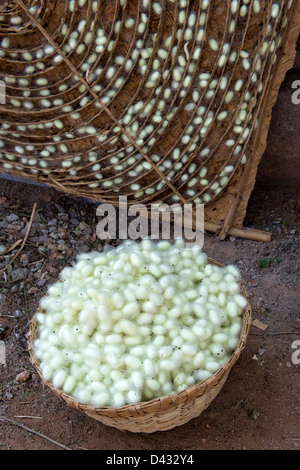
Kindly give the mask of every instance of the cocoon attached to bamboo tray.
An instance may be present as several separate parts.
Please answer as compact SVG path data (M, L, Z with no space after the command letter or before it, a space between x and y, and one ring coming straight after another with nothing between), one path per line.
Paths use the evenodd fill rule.
M204 204L207 228L216 232L223 226L222 236L242 227L248 200L254 185L257 167L265 146L271 111L285 73L292 66L299 29L299 3L289 0L204 0L200 2L195 0L62 0L41 2L16 0L12 9L4 2L0 7L1 80L5 89L5 101L1 106L0 167L3 171L50 185L63 192L118 205L120 196L127 196L129 204L174 203Z

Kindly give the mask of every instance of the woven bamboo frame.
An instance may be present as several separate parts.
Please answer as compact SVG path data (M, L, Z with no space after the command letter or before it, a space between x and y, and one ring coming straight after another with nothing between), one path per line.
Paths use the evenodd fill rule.
M0 107L1 127L1 145L0 168L17 176L48 184L65 193L83 196L97 202L108 202L117 206L119 195L128 196L128 204L175 203L205 203L206 229L220 233L221 239L232 233L247 237L261 237L258 233L242 230L249 198L254 186L257 169L265 147L272 109L286 72L293 64L300 21L299 3L295 1L251 0L246 7L241 0L182 1L118 0L57 0L52 2L28 0L3 1L0 7L1 77L6 87L6 103ZM227 102L225 97L234 90L233 98ZM239 118L242 109L246 110L246 116ZM218 119L225 111L226 119Z
M28 348L31 362L37 371L44 385L50 389L54 394L73 408L108 426L135 433L153 433L159 431L167 431L181 425L201 415L221 391L232 368L240 358L242 352L246 346L252 319L252 309L249 296L243 283L241 281L241 291L248 300L248 304L243 313L241 331L238 345L229 360L215 373L211 377L180 392L132 405L127 405L119 408L107 407L95 408L89 405L79 403L76 399L55 388L52 383L44 379L34 352L34 341L38 336L38 323L35 316L31 320L28 335ZM209 258L210 263L221 266L221 264Z

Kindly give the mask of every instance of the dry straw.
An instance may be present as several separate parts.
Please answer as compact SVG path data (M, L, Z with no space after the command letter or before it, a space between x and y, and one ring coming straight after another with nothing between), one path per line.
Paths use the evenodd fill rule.
M239 359L246 345L252 318L252 307L245 286L241 282L241 292L248 300L248 305L244 311L242 319L242 327L239 342L230 359L215 373L211 377L180 392L132 405L127 405L119 408L107 407L95 408L89 405L80 403L71 396L57 389L49 382L44 379L34 352L34 340L38 338L38 323L35 316L31 321L28 339L30 358L45 386L49 388L53 393L72 407L105 424L121 430L134 432L153 433L159 431L166 431L186 423L192 419L198 417L211 403L221 390L225 383L232 368ZM209 259L210 263L221 266L218 262Z
M234 233L247 238L270 239L267 234L242 229L249 198L255 182L257 168L265 147L272 109L286 72L293 64L300 21L299 3L291 0L65 0L48 1L17 0L0 2L0 78L6 87L6 103L0 106L0 169L12 174L48 184L67 194L87 197L96 202L106 202L118 205L120 195L127 196L129 204L140 203L148 205L155 202L205 204L206 229L219 233L221 238Z

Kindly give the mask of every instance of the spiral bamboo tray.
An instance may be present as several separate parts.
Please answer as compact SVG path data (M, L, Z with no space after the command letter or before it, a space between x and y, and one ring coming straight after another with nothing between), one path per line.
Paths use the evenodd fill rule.
M198 417L211 403L219 393L224 385L232 368L239 359L246 345L252 319L252 309L248 293L241 281L241 292L248 300L248 305L243 313L241 334L238 345L230 358L217 372L207 379L184 390L179 393L175 393L132 405L127 405L119 408L107 407L95 408L89 405L79 403L76 399L55 388L51 382L45 380L39 367L39 362L35 356L33 344L38 337L38 323L35 316L31 320L28 336L28 348L31 362L36 369L43 383L47 387L57 396L73 408L106 425L122 430L138 433L153 433L159 431L166 431L186 423L192 419ZM210 263L221 266L221 264L209 258Z
M254 186L257 169L265 147L273 107L286 72L293 65L300 22L299 2L291 0L94 0L2 0L0 7L0 79L6 96L0 108L0 170L47 184L69 195L83 196L95 201L118 205L120 196L127 196L128 204L177 203L205 204L206 229L219 233L221 239L240 229L239 234L246 237L260 236L252 232L242 232L248 201Z

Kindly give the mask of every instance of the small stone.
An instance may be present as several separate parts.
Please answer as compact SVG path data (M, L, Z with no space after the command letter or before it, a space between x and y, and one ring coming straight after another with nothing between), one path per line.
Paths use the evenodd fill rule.
M27 370L24 371L20 373L16 376L16 382L19 384L23 383L29 379L31 375L29 371Z
M28 276L29 270L26 268L17 268L11 272L11 278L16 281L16 280L20 280L26 278L27 274Z
M56 227L50 227L49 232L49 237L51 237L53 239L58 239L59 237L59 235L56 230Z
M255 421L259 418L260 414L260 413L254 410L250 416L250 418L254 421Z
M78 227L79 230L81 231L85 231L88 227L88 226L85 222L81 222Z
M6 220L10 223L11 223L18 220L19 218L16 214L12 214L8 216L7 215Z
M38 292L38 288L36 287L32 287L28 290L27 294L28 292L29 295L34 294Z
M6 245L0 244L0 256L6 253L7 251L6 247L4 246Z
M53 218L55 219L53 219L48 222L48 226L52 227L50 226L56 226L57 224L57 219Z
M34 382L39 381L39 379L40 379L38 374L37 373L33 373L31 377Z
M69 217L68 218L68 214L64 213L58 213L58 216L59 220L64 221L68 221Z
M51 265L53 264L49 264L45 266L45 268L50 275L56 277L58 273L58 269L53 266Z
M67 251L69 247L65 244L63 240L60 240L58 243L57 250L60 251Z
M30 226L30 230L29 234L31 237L36 235L38 230L40 226L38 223L32 223L31 226L30 225L30 222L27 222L25 226L20 232L21 235L24 236L26 235L29 228L29 226Z
M103 252L105 253L110 251L112 248L110 245L106 244L105 244L103 248Z
M9 224L6 228L9 233L15 235L20 234L24 227L24 224L18 225L20 224Z
M80 248L80 253L86 253L91 249L86 245L82 245Z
M20 256L20 260L23 265L27 265L29 261L28 255L25 253L24 253Z
M65 232L60 232L59 234L59 238L62 240L67 240L69 237L67 233Z

